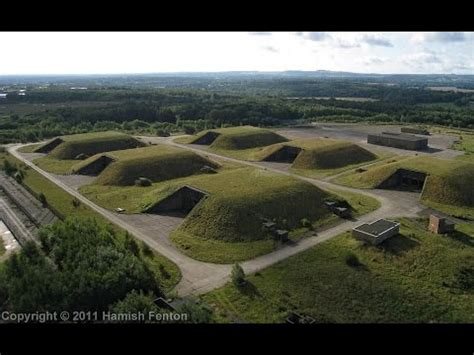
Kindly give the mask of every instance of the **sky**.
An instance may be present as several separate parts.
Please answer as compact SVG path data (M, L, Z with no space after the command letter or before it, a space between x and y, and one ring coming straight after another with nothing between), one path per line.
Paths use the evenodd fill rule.
M0 75L21 74L98 74L131 73L193 72L246 71L325 70L365 73L395 73L418 74L438 73L451 74L474 74L474 32L254 32L0 32Z

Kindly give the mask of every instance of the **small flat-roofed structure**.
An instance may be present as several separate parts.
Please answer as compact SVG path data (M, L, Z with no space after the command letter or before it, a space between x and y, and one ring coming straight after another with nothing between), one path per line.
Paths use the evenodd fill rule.
M367 139L367 143L391 147L408 150L423 150L428 148L428 139L423 137L419 137L410 134L400 133L383 132L380 134L369 134Z
M7 98L7 94L5 93L0 93L0 99L6 99Z
M401 130L402 133L407 133L423 135L430 135L430 133L428 130L420 128L412 127L402 127Z
M452 233L454 230L455 223L443 217L433 214L431 215L430 216L429 223L429 227L428 228L430 232L438 234L445 234Z
M375 245L377 245L390 238L398 234L399 232L400 223L384 219L380 219L376 221L369 224L363 224L356 227L352 229L352 234L355 238L369 243Z

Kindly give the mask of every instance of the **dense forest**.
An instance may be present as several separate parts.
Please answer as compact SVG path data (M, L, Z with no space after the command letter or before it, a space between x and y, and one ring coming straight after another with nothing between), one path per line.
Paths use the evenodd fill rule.
M2 88L8 95L0 100L0 143L38 141L58 135L114 129L130 132L163 135L184 131L190 133L208 128L248 124L258 126L270 126L317 121L362 122L381 122L435 124L461 128L474 128L474 92L435 91L427 89L428 81L424 83L421 76L406 79L358 78L321 78L270 76L265 78L235 75L230 78L220 77L213 79L197 77L162 78L159 82L155 77L155 88L146 79L142 86L131 85L129 78L124 80L121 87L119 79L115 78L114 85L98 85L96 81L78 81L91 86L73 90L68 86L78 83L38 85L12 85ZM469 86L469 80L463 77L462 85ZM156 83L166 83L166 88L158 87ZM25 90L26 94L19 96L20 90Z

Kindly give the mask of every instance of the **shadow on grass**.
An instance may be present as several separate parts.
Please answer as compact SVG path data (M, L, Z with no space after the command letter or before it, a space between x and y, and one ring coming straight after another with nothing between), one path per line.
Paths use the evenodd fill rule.
M246 281L246 283L238 288L239 292L248 297L252 299L257 297L261 297L261 293L258 290L254 284L249 281Z
M464 233L459 231L455 231L455 232L448 234L446 236L453 240L457 241L468 246L474 246L474 238Z
M404 254L414 248L415 248L421 244L419 242L404 235L399 234L385 241L377 247L385 252L395 255L399 256Z

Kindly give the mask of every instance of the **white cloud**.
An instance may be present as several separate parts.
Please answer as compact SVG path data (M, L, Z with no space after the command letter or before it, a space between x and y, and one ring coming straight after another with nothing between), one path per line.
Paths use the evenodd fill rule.
M462 32L432 32L428 33L417 33L412 36L412 42L416 43L429 42L451 43L458 42L463 42L467 40L467 36Z
M393 47L393 45L390 40L387 39L379 36L368 35L364 35L361 39L361 41L369 45L373 46L392 47Z
M279 51L278 49L273 46L262 46L261 48L265 50L266 51L268 51L274 53L278 53Z

